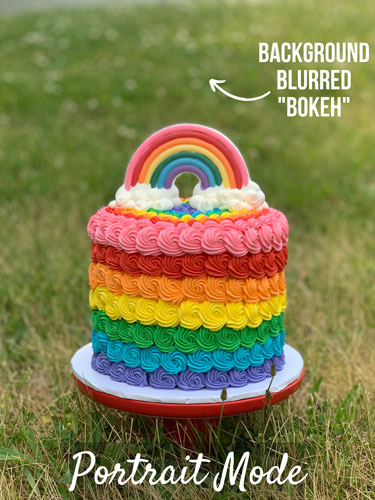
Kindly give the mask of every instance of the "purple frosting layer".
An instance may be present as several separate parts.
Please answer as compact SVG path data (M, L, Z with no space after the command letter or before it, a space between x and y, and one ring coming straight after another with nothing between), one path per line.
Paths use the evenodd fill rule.
M265 360L263 364L259 366L252 366L243 371L232 369L228 371L220 371L213 368L205 373L197 373L187 369L177 374L168 374L161 366L151 372L147 372L139 367L134 368L125 365L124 362L111 362L106 353L93 354L91 362L92 368L102 374L110 376L113 380L137 386L145 386L149 385L157 389L173 389L177 387L183 390L197 390L205 388L210 389L222 389L225 387L241 387L250 383L254 383L262 381L271 376L271 367L273 363L276 367L276 371L280 371L283 367L285 363L284 351L280 356L273 356L272 358Z
M189 203L185 203L179 206L174 206L172 209L173 211L177 213L192 214L196 211L196 209L192 207Z

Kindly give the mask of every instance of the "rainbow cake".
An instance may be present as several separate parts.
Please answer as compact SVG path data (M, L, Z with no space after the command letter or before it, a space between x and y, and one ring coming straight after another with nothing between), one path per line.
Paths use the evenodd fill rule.
M124 185L118 189L115 200L92 216L88 225L88 234L92 241L92 261L89 268L90 304L92 311L92 369L118 382L167 390L178 389L187 390L218 389L243 386L261 381L270 376L272 363L278 372L284 365L283 349L285 336L283 315L286 305L286 289L284 271L287 260L288 221L282 213L268 206L258 185L251 181L242 156L230 140L216 130L198 125L183 124L165 128L150 136L136 151L129 164ZM177 176L188 171L200 179L190 199L182 199L174 182Z

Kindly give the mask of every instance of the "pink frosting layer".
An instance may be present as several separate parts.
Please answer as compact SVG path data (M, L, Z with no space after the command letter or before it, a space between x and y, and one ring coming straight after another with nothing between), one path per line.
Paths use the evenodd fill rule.
M280 251L287 242L289 229L287 219L283 213L271 208L267 213L256 218L250 218L246 220L210 220L202 224L198 222L190 225L181 223L176 225L172 222L164 221L152 222L148 219L142 218L137 219L124 217L107 211L104 207L91 217L88 224L88 235L96 244L109 245L129 253L139 252L143 255L155 255L164 254L172 256L177 256L185 254L197 254L203 252L212 255L220 254L226 251L237 257L241 257L249 253L255 254L261 251L266 253L272 250Z

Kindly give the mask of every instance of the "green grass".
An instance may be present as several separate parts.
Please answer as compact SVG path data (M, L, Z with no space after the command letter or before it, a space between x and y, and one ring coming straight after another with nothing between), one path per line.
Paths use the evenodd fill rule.
M285 451L310 474L305 483L297 487L260 485L248 493L250 498L374 498L375 478L373 369L375 361L374 262L374 228L375 189L374 176L373 63L352 65L351 104L344 107L342 119L288 119L274 95L256 103L238 103L210 91L209 78L227 78L227 89L236 94L251 96L275 89L275 65L257 64L258 41L366 41L374 46L375 39L370 19L374 17L373 1L331 3L289 1L217 3L141 6L125 9L71 10L2 18L0 36L0 277L0 361L1 365L0 436L0 452L0 498L70 498L67 488L73 467L72 454L85 448L96 452L104 463L122 461L138 451L159 467L182 462L186 452L162 435L160 423L124 414L95 405L73 390L69 360L76 349L90 340L87 270L90 258L90 246L85 227L91 214L111 199L123 179L126 164L139 143L156 129L175 122L197 122L219 128L237 144L248 163L253 180L260 184L270 204L285 212L290 222L290 256L287 272L289 306L286 315L287 341L303 353L306 366L305 384L289 401L264 412L223 420L219 436L211 435L212 472L222 462L228 450L251 451L253 462L267 468ZM214 498L210 485L115 488L94 486L92 479L82 479L75 490L77 498ZM235 495L237 490L227 487L227 499Z

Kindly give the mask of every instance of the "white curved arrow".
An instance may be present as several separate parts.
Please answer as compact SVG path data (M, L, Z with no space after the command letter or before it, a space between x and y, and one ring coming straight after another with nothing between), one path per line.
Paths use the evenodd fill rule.
M225 80L217 80L212 78L209 81L210 86L212 91L215 93L217 89L229 98L241 101L254 101L262 99L267 96L272 92L270 91L269 91L260 96L250 98L246 98L234 95L228 92L222 88L219 84L225 83L227 81Z

